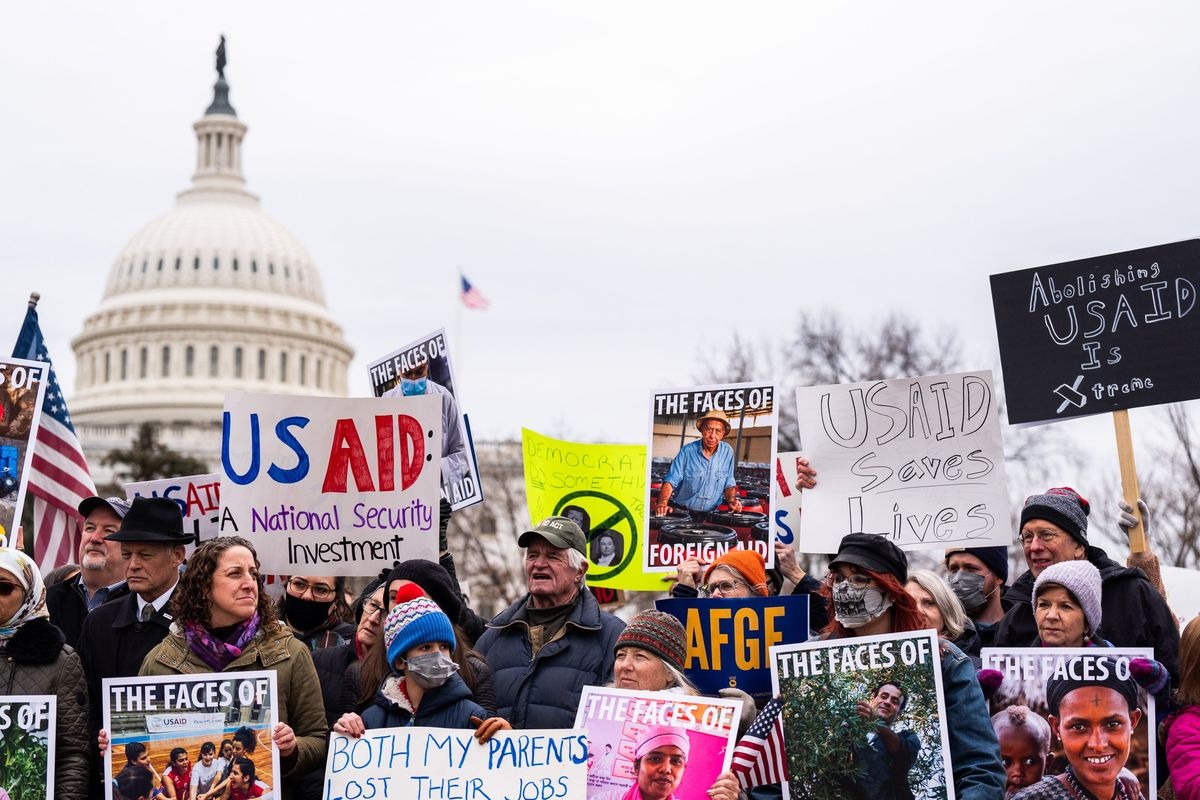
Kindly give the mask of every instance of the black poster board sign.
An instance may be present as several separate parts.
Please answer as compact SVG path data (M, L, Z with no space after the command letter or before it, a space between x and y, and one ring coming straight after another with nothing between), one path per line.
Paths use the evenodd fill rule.
M1010 423L1039 422L1200 398L1200 310L1196 303L1200 277L1200 239L1186 241L990 276L990 280Z

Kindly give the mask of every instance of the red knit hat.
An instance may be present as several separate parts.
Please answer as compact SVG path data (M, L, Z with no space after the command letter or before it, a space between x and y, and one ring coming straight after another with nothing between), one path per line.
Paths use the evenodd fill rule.
M716 567L723 567L732 570L744 579L755 593L764 596L769 595L764 559L756 550L731 549L724 554L715 559L705 572L704 580L707 584L711 574Z

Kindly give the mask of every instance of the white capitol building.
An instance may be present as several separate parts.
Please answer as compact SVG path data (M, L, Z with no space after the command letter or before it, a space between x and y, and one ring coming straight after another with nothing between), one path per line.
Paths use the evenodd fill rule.
M69 408L97 484L111 482L111 473L101 460L111 449L128 447L140 423L160 422L160 439L171 448L214 465L219 463L221 416L226 389L343 397L347 392L347 371L353 352L326 308L319 274L308 253L292 234L262 210L258 197L246 190L242 169L242 145L247 129L229 102L229 86L219 74L212 103L194 127L197 138L196 164L190 187L178 194L175 207L137 231L114 261L99 308L85 319L83 330L72 342L77 364L76 386Z

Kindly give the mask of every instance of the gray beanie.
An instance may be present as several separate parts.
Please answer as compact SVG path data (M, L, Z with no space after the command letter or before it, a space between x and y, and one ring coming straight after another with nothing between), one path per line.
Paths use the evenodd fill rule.
M1028 496L1021 513L1020 522L1022 526L1031 519L1043 519L1060 527L1082 545L1087 546L1087 518L1090 511L1090 504L1074 490L1069 487L1058 487L1049 489L1044 494Z
M1082 608L1085 616L1086 632L1089 637L1096 633L1100 625L1102 617L1102 580L1099 570L1087 560L1075 560L1053 564L1045 568L1037 578L1034 585L1033 598L1035 609L1037 599L1043 590L1055 585L1063 587L1073 595Z

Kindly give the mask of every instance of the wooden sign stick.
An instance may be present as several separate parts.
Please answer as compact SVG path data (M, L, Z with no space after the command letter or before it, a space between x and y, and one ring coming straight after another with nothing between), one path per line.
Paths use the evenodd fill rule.
M1121 477L1123 499L1133 510L1133 515L1138 521L1136 525L1129 529L1129 541L1131 553L1142 553L1148 550L1147 542L1137 502L1140 495L1136 470L1131 430L1127 409L1123 409L1112 412L1116 436L1118 457Z

